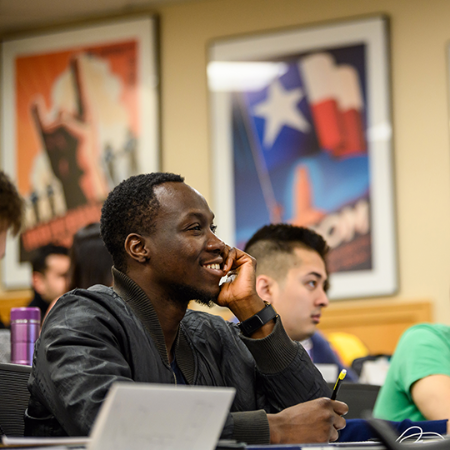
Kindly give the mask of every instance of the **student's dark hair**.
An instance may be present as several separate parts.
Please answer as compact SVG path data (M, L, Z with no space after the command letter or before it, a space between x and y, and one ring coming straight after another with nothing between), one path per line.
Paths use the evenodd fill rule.
M311 229L287 224L272 224L261 227L250 239L243 250L248 253L256 259L257 263L257 274L265 274L270 275L279 280L284 279L293 262L294 250L297 248L304 248L312 250L318 253L324 262L326 268L326 257L329 251L329 247L323 237Z
M124 247L125 240L130 233L149 234L154 230L154 221L157 215L160 205L154 193L154 187L167 182L184 182L184 178L177 174L158 172L133 176L123 181L110 192L102 208L101 221L101 235L105 244L113 259L115 268L126 273L126 255Z
M11 227L13 234L17 234L19 232L22 225L24 205L24 202L22 198L19 194L16 188L7 175L2 171L0 171L0 228L2 231Z
M69 253L70 259L68 290L79 288L86 289L95 284L102 284L108 286L112 285L112 277L111 268L113 264L112 258L105 246L100 233L100 223L92 223L80 229L74 236L73 243Z
M33 253L31 260L32 268L33 272L38 272L44 274L47 268L47 257L54 254L57 255L64 255L66 256L70 253L67 247L51 244L49 244L36 249Z

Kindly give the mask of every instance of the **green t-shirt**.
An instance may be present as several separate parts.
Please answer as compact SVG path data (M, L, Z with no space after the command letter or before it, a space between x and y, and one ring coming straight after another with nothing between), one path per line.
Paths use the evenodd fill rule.
M413 402L410 390L415 382L430 375L441 374L450 376L450 327L442 324L421 324L412 327L403 334L392 358L386 379L378 395L374 410L374 417L395 421L400 421L406 419L417 421L426 420Z

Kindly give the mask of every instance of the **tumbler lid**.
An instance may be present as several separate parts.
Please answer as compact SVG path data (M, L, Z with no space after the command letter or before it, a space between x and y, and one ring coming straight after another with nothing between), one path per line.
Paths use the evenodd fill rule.
M11 322L19 320L27 320L40 321L41 315L41 310L37 307L22 307L18 308L12 308L10 318Z

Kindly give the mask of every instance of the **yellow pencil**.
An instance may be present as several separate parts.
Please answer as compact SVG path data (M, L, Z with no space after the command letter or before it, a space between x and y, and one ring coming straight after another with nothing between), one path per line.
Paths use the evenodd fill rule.
M347 372L344 368L340 373L335 384L331 397L331 400L336 400L336 397L340 386L342 381L345 377L347 373Z

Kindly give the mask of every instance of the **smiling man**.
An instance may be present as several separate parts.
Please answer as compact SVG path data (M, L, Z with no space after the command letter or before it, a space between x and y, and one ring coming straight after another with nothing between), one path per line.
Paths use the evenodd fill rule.
M213 214L204 198L175 174L156 173L132 177L118 185L109 195L102 209L101 227L102 237L114 261L112 288L97 285L87 290L75 290L61 297L47 317L35 350L35 358L29 384L31 396L26 416L26 435L87 435L111 384L116 381L127 381L234 387L237 393L220 437L253 443L325 442L338 439L337 430L345 426L344 414L349 410L344 403L329 400L329 389L302 347L287 337L279 316L255 292L255 260L242 251L229 247L216 236ZM228 324L219 317L186 309L192 299L207 303L211 301L229 307L240 321L240 325ZM220 279L231 272L237 277L219 287Z
M317 326L320 322L323 308L327 307L329 303L327 292L329 285L326 264L326 258L329 248L325 240L318 234L310 229L287 224L273 224L264 226L255 233L246 244L245 251L257 260L256 285L258 295L264 300L272 304L280 316L287 334L294 340L301 341L313 361L317 364L335 364L340 372L344 367L326 339L317 330ZM347 368L347 381L357 381L357 375Z

